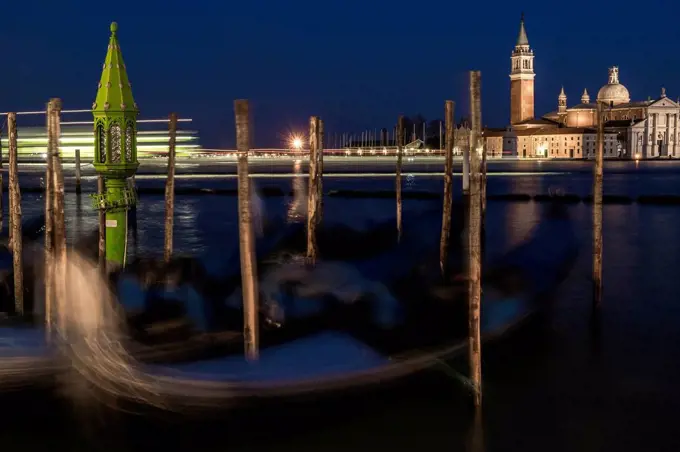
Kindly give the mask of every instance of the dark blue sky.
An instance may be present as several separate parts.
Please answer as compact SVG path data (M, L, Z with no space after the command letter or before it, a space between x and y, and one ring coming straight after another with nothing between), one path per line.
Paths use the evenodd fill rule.
M658 96L663 84L673 99L680 95L680 60L678 56L680 3L647 1L643 7L617 2L497 2L328 0L166 1L142 0L135 2L9 2L3 8L1 25L0 111L40 109L50 97L62 97L65 108L89 108L94 98L109 35L109 22L119 22L119 38L137 102L145 118L166 116L171 110L193 119L205 147L234 147L233 99L250 98L257 146L279 146L289 130L305 131L309 115L320 115L325 121L328 134L394 126L397 115L422 113L427 119L442 118L445 99L457 101L456 118L468 110L467 70L482 70L483 122L490 126L505 126L509 113L509 57L517 35L520 12L525 11L528 36L536 55L536 115L555 109L560 86L564 85L571 105L577 103L585 86L594 99L600 86L607 82L607 66L619 65L621 82L627 86L634 101Z

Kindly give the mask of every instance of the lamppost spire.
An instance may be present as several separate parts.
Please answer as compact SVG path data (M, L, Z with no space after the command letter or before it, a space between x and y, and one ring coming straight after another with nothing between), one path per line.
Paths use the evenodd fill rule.
M139 165L137 158L136 125L138 109L133 97L130 83L117 36L118 28L117 22L112 22L110 28L111 34L99 84L92 110L94 118L95 154L93 165L96 171L105 178L105 193L95 195L94 208L106 210L106 257L108 269L125 265L127 245L127 211L135 202L134 192L127 187L127 178L134 175Z

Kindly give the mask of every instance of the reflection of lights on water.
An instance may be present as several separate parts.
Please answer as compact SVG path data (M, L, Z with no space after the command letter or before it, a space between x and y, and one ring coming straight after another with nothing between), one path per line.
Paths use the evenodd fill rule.
M294 161L293 169L294 173L292 180L293 199L291 201L288 206L287 214L288 222L293 223L303 220L306 216L307 198L304 176L302 173L302 163L299 159Z
M416 180L416 178L414 174L410 173L408 174L406 174L405 181L405 186L410 188L414 186L415 186Z

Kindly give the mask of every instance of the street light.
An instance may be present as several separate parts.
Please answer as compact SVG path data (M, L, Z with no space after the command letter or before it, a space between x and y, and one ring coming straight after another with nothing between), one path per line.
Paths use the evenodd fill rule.
M302 141L299 137L295 137L292 141L292 145L294 149L300 150L302 146Z

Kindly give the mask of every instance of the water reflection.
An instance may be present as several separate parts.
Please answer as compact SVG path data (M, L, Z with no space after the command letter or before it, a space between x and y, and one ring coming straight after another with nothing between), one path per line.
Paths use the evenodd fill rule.
M75 235L79 237L84 235L86 233L83 229L83 222L84 224L83 215L83 195L79 194L76 194L75 214L74 223L74 229Z
M483 422L482 409L478 409L475 413L467 434L466 447L466 452L484 452L485 448Z
M521 346L506 346L503 353L491 348L484 356L486 389L485 422L476 419L469 430L469 450L512 449L515 444L524 451L595 449L600 446L615 450L680 450L666 447L677 439L675 423L680 407L677 383L680 378L680 298L680 280L677 276L677 257L680 253L680 210L674 207L604 205L604 290L601 337L595 342L590 342L587 329L590 317L592 253L592 206L580 204L568 208L581 234L583 246L578 265L558 294L550 336L531 333ZM210 249L223 256L237 249L236 196L178 196L175 246L178 253L198 254ZM451 423L470 418L466 409L458 411L454 402L435 397L413 399L400 394L389 402L390 421L381 449L400 449L406 436L453 436ZM638 195L646 193L679 193L680 173L675 162L610 163L605 167L605 192ZM541 203L488 202L487 225L489 251L502 250L520 242L538 221ZM327 197L325 220L360 224L394 217L394 200L350 200ZM163 195L144 195L137 208L140 250L160 255L163 244ZM326 445L339 437L369 440L381 429L387 430L380 415L370 412L359 423L343 422L317 431ZM592 164L588 162L543 163L543 169L563 168L571 174L552 177L551 185L563 186L565 192L588 194L592 185ZM80 200L66 193L68 239L97 228L97 217L84 194ZM281 198L264 198L268 213L306 212L306 179L299 164L292 179L271 179L287 190L292 184L295 195L290 205L284 205ZM547 189L541 176L489 177L489 193L547 193ZM394 189L394 179L335 179L325 181L325 189L348 188ZM22 202L26 219L42 213L44 205L38 193L24 192ZM214 179L197 182L178 179L178 186L189 183L212 187L235 187L235 180ZM441 177L414 176L420 190L441 189ZM422 201L405 200L404 216L418 215L413 206L425 206ZM319 450L323 447L309 447L306 433L297 445L297 450ZM533 166L532 162L506 166L526 171ZM94 193L94 184L84 180L83 193ZM458 194L460 178L453 182ZM423 446L421 438L414 447Z
M518 202L516 203L508 203L504 205L502 210L505 214L502 223L504 226L503 230L508 234L505 242L507 247L511 247L516 245L525 240L533 228L539 223L541 204L534 202ZM521 222L516 220L522 218Z
M287 212L287 221L292 223L302 221L306 218L307 212L307 194L306 179L302 173L302 164L301 160L295 160L293 167L292 188L293 198L289 205Z

